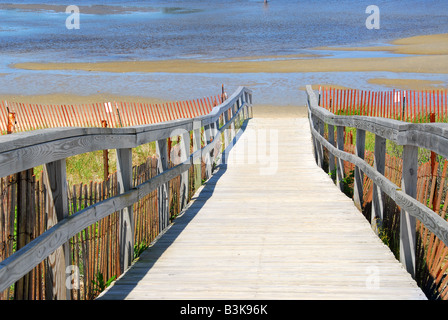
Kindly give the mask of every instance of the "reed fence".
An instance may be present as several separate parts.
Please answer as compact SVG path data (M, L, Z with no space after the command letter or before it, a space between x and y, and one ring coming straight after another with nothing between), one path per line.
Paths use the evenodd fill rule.
M416 227L417 238L415 252L416 265L415 278L418 284L430 299L448 300L448 248L422 221L416 220ZM403 104L392 104L394 92L389 92L370 94L370 102L373 96L382 97L388 97L391 104L376 104L374 99L372 104L367 103L369 94L364 91L355 90L319 89L320 106L335 114L344 115L363 115L390 118L400 120ZM431 157L421 156L418 161L415 199L448 222L448 181L447 176L448 160L443 156L438 156L432 151ZM386 194L383 194L383 214L381 223L376 226L379 237L389 246L396 257L400 260L400 220L402 208ZM446 121L446 91L420 92L412 92L412 96L428 99L424 108L420 107L420 112L404 113L406 120L414 122L426 122L431 119L427 115L436 112L438 122ZM403 188L403 159L401 154L391 154L386 150L384 162L384 177L399 188ZM372 206L375 183L368 175L364 174L362 182L362 201L360 208L368 221L372 221L373 210ZM354 173L357 167L353 162L343 161L343 174L346 194L355 199L355 180ZM354 135L355 130L350 130L346 127L341 127L343 131L343 151L357 156L357 147ZM338 167L338 159L332 156L328 149L324 148L325 170ZM375 169L375 155L373 150L364 149L363 154L363 161ZM336 136L336 132L330 135L329 128L335 130L337 126L325 125L322 132L325 139ZM337 184L336 169L332 169L336 172L328 172ZM410 100L407 110L414 110L414 100ZM402 97L410 95L409 90L405 95L402 91ZM350 103L358 98L360 103ZM434 98L430 104L429 97ZM331 166L330 161L335 161Z
M20 173L11 176L0 178L0 262L20 249L19 238L22 234L26 235L28 242L45 232L52 225L48 223L48 192L41 173L39 179L31 172L21 184L19 179L23 178ZM120 262L115 260L119 259L119 212L115 212L90 226L80 233L70 239L70 254L73 268L77 268L76 272L80 277L72 277L76 283L71 283L72 299L81 300L87 300L95 298L102 288L101 279L106 280L120 276ZM158 190L155 190L133 205L134 221L134 259L151 244L160 233L158 206ZM119 194L118 190L117 173L113 172L105 181L93 181L68 186L69 216L96 203ZM24 280L12 286L0 294L0 300L21 299L42 300L53 296L51 283L49 283L50 262L47 258L31 271ZM156 176L158 160L157 156L151 156L142 164L133 166L133 183L134 187ZM169 181L169 199L170 217L174 218L180 211L179 197L180 189L180 175ZM19 200L18 194L23 187L27 196L27 216L23 218L27 226L24 230L19 230L17 209ZM189 169L189 200L196 190L194 185L195 165ZM205 163L201 162L201 179L205 179ZM15 290L18 285L22 286L22 290Z
M0 104L0 130L1 134L5 134L9 131L19 132L46 128L69 127L102 127L106 121L108 127L114 128L157 123L183 118L193 118L204 115L209 114L213 107L221 103L225 93L187 101L169 102L161 104L154 104L131 102L109 102L73 105L48 105L1 101ZM14 123L14 130L8 130L8 123Z
M376 117L381 117L410 122L431 122L431 113L435 116L432 122L438 122L447 121L448 117L448 90L403 90L381 91L369 91L354 89L341 89L320 87L318 97L318 105L337 115L358 115Z
M94 299L105 287L110 280L119 277L129 263L129 258L137 258L141 252L151 244L181 211L204 180L210 177L223 149L227 147L233 134L249 116L251 91L241 86L227 101L225 95L218 95L215 100L209 99L202 100L204 108L192 110L189 114L179 110L171 115L173 121L152 125L146 122L148 115L139 118L135 115L128 129L104 129L101 122L103 118L99 116L88 123L100 128L69 128L65 131L50 129L28 133L24 136L12 134L1 141L6 145L12 140L41 147L47 143L55 145L38 160L34 157L19 157L20 167L2 162L3 169L0 181L0 265L2 290L0 299L28 300L53 299ZM104 149L117 148L117 163L126 165L116 172L106 175L104 181L93 181L73 185L65 184L65 159L70 156ZM156 145L156 155L151 155L143 163L132 165L132 148L153 141ZM58 228L76 228L68 239L61 240ZM49 162L44 167L45 172L37 178L34 174L34 168L45 161ZM121 109L115 115L115 121L128 121L132 117L122 116ZM29 126L17 126L15 131L36 129L36 123ZM48 123L57 126L73 126L74 122L56 122ZM58 211L66 206L68 210L66 217L57 216ZM194 102L184 102L179 105L189 106L201 103L199 99ZM61 148L63 156L55 149L59 148L58 139L65 143ZM64 135L69 135L76 143L67 142ZM123 183L129 183L129 191L123 190ZM78 119L89 119L86 115L78 114ZM195 119L175 120L179 117L191 117ZM131 198L131 205L121 207ZM113 126L118 123L109 118ZM24 147L29 152L34 147ZM21 266L14 269L11 264ZM54 159L55 155L63 160ZM134 126L142 123L146 126ZM77 122L81 125L87 122Z

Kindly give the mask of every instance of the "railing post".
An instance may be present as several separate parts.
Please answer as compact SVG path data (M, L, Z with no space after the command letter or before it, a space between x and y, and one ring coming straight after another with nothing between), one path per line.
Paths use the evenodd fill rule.
M253 118L253 109L252 105L253 105L252 97L252 93L249 93L249 98L250 108L251 114L250 112L250 117Z
M133 258L134 246L134 234L133 236L134 229L133 210L133 206L129 206L120 212L120 227L119 231L120 251L120 262L121 272L124 272L131 264ZM132 148L124 148L122 149L117 149L117 174L118 190L120 194L122 194L128 191L132 188Z
M218 150L221 151L222 149L222 140L223 134L219 132L220 128L220 117L218 117L218 118L213 124L212 130L213 136L213 140L219 139L219 140L221 144L221 150ZM212 156L213 164L216 159L217 159L219 152L216 153L216 155L214 150L213 152L213 158Z
M344 180L345 176L344 167L344 160L340 158L337 158L337 184L342 192L344 189ZM336 137L337 142L336 142L338 150L344 151L344 135L345 127L341 126L337 126L337 139Z
M405 211L401 209L400 218L400 260L406 269L414 279L416 268L416 218L410 215ZM406 145L403 148L403 156L402 189L405 193L414 198L416 197L417 191L417 181L418 159L418 147L414 146Z
M212 159L211 153L214 151L212 150L208 152L202 155L202 156L206 166L206 177L208 180L211 176L212 172ZM211 142L211 135L212 127L211 129L212 124L211 124L204 126L205 143L208 144Z
M331 145L334 146L335 146L334 132L334 126L329 124L328 125L328 139ZM329 153L329 173L332 175L335 169L335 159L334 155L330 152Z
M169 220L169 186L167 182L158 187L158 201L159 233L163 230L168 226ZM161 174L168 169L168 160L169 152L168 142L169 138L167 139L161 139L156 141L156 152L158 157L157 166L157 175Z
M323 155L324 155L323 151L323 147L321 143L316 139L312 139L314 140L315 151L316 161L318 166L322 168L323 168ZM323 121L322 121L317 117L313 115L312 115L314 128L323 138L324 132L324 128Z
M65 218L68 217L69 211L66 172L66 159L62 159L44 165L44 182L47 188L47 192L46 211L48 215L47 228L52 227ZM47 265L49 272L46 273L47 277L46 298L52 300L66 300L70 299L70 290L66 284L66 269L70 264L70 258L69 241L48 256Z
M194 120L193 123L193 153L199 150L201 150L201 131L202 125L200 120L198 121ZM198 157L193 160L195 177L194 175L194 190L196 190L201 186L202 174L201 170L202 168L201 164L202 156Z
M16 174L17 180L17 213L16 228L17 232L16 241L16 250L19 250L31 241L33 236L33 214L34 204L32 200L32 190L31 186L33 173L33 169L28 169ZM32 298L30 292L31 286L30 279L30 272L16 282L14 288L14 300L27 300Z
M324 149L323 145L319 142L318 142L320 157L320 166L323 170L324 166ZM318 131L322 138L323 137L324 137L325 124L323 120L319 119L318 120L317 124L318 126Z
M224 148L227 148L229 144L229 127L227 127L224 131ZM229 113L227 109L224 113L224 125L228 123L229 121Z
M384 209L384 194L378 186L373 182L372 191L372 196L371 219L371 224L374 231L378 234L378 226L381 226L384 217L383 213ZM384 175L385 169L386 142L386 139L378 135L375 135L374 163L374 167L380 174Z
M234 137L235 139L235 133L236 135L235 130L236 130L235 127L236 127L235 124L235 120L233 120L230 125L229 127L230 135L229 133L230 139L229 144L232 144L233 142Z
M182 211L185 207L187 205L189 193L189 170L187 170L181 174L180 190L179 201L180 206L179 211ZM181 152L181 158L182 162L186 161L190 155L190 136L189 132L185 132L181 134L181 140L180 144Z
M354 187L353 194L354 202L360 211L362 211L363 197L363 172L355 165L354 180ZM356 129L356 154L359 158L364 159L365 149L365 130L361 129Z

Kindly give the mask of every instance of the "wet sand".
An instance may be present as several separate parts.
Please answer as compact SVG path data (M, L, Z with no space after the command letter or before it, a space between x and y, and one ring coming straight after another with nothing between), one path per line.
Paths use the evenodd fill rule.
M377 84L389 88L393 88L405 90L430 90L445 89L446 87L444 82L440 81L436 81L416 79L394 79L378 78L374 78L367 81L372 84Z
M420 55L448 55L448 34L436 34L434 35L429 35L409 37L392 41L389 46L377 46L355 47L323 47L313 48L316 50L326 50L349 51L385 51L399 54Z
M30 70L75 70L122 73L129 72L150 72L187 73L285 73L312 72L360 72L379 71L444 74L448 72L448 34L440 34L407 38L394 41L390 47L366 47L361 50L386 50L410 54L419 54L402 57L374 58L348 58L294 57L269 57L265 60L247 60L247 57L238 61L234 59L225 61L203 60L183 60L179 59L156 61L123 61L88 63L20 63L12 66L16 68ZM362 48L340 48L336 50L358 50Z
M126 61L87 63L24 63L13 65L14 68L33 70L80 70L98 72L114 72L118 73L139 72L190 73L260 73L333 72L355 72L386 71L398 73L396 78L371 78L369 83L391 88L418 90L433 89L440 88L443 82L417 79L401 79L399 73L415 73L448 74L448 34L439 34L406 38L394 41L388 46L377 47L335 48L316 48L316 55L294 55L274 57L245 57L222 60L174 60L152 61ZM46 96L22 96L9 97L16 101L40 101L47 104L70 103L82 103L112 101L134 101L154 103L163 103L164 100L138 97L125 97L106 95L98 95L85 97L65 95L48 95ZM373 58L324 58L320 56L319 49L348 50L392 51L398 53L410 55L403 57ZM254 110L254 117L289 117L294 116L301 117L306 116L306 107L300 106L255 105ZM318 89L319 86L347 89L335 83L328 84L314 84L313 88ZM304 91L304 86L299 89Z

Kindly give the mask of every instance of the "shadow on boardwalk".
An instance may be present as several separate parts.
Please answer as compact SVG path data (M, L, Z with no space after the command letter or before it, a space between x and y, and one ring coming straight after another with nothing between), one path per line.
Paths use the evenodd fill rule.
M227 169L226 159L235 144L247 128L248 121L245 121L236 135L229 145L224 151L222 155L222 160L215 170L212 176L198 192L193 196L191 201L183 211L180 216L175 219L174 223L167 228L158 238L153 245L143 252L137 261L110 287L99 296L96 300L122 300L126 298L132 290L136 287L139 282L152 268L167 249L172 245L187 226L192 221L208 200L212 197L218 180L226 173Z

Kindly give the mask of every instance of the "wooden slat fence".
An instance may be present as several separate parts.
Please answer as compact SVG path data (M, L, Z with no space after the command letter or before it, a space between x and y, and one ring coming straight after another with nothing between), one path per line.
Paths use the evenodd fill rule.
M313 134L316 162L328 171L342 190L351 190L354 201L362 211L380 237L403 263L429 298L448 300L448 184L447 180L448 154L448 124L407 124L400 121L359 116L336 115L330 111L338 113L343 109L328 109L329 91L322 91L321 108L318 104L318 98L310 86L307 88L310 123ZM403 153L402 157L386 153L386 139L399 146L403 146ZM375 134L375 150L365 150L365 135L364 130ZM424 157L418 159L418 149L432 151L439 155L434 163ZM403 225L406 218L414 227L414 231L407 231ZM334 97L341 97L341 91L334 90ZM345 128L355 128L357 136L355 140L352 131ZM409 180L410 173L414 177L411 184ZM346 183L350 183L349 188L343 188ZM413 240L415 245L405 245ZM347 113L356 114L353 109ZM403 234L407 234L409 238L403 238ZM412 195L406 198L405 192ZM408 169L410 160L412 170ZM352 179L348 179L351 173Z
M0 130L1 134L6 134L8 121L8 111L15 114L15 122L14 132L19 132L45 128L68 127L102 127L102 121L107 121L107 126L115 128L157 123L184 118L193 118L210 113L214 106L218 105L222 102L223 94L186 101L180 101L157 104L153 104L134 102L111 102L71 105L47 105L27 103L21 103L9 101L0 101Z
M182 119L143 126L124 128L65 128L37 130L17 135L6 135L0 138L0 240L0 299L93 299L103 288L106 281L123 273L135 257L169 226L171 220L182 211L203 180L212 176L214 163L220 160L221 154L232 141L234 133L251 114L252 92L241 86L232 96L214 108L209 114L189 119ZM70 185L64 183L65 171L65 157L105 149L117 149L117 170L104 181ZM132 166L132 148L155 141L156 145L156 155L148 158L144 163ZM32 168L44 163L44 171L36 181ZM38 147L42 151L46 149L50 150L38 157L32 155ZM27 241L19 241L23 235ZM172 146L169 141L178 141Z
M82 276L77 283L73 285L72 294L73 299L90 299L96 297L95 286L92 282L97 280L97 275L101 273L106 280L120 275L119 262L113 260L119 258L119 244L118 239L119 213L115 212L87 228L72 238L70 242L70 253L73 265L81 269ZM17 233L15 226L17 219L16 211L17 203L17 175L0 178L0 215L1 219L0 248L0 262L16 251ZM146 248L156 237L160 233L158 217L158 191L155 190L134 204L134 240L136 251ZM92 181L69 186L68 191L69 206L71 215L100 201L118 195L117 175L115 171L106 181ZM31 239L42 234L47 230L46 219L46 190L42 173L38 180L34 174L28 182L31 190L34 205L30 207L31 225L33 226ZM47 262L43 261L30 272L29 295L27 299L37 300L45 299L45 275ZM133 167L133 186L137 186L157 175L158 156L147 157L146 162ZM170 216L174 217L179 213L180 209L178 201L180 189L180 177L176 177L169 182L169 198ZM0 293L0 300L7 300L14 297L14 287ZM196 190L193 183L194 167L190 167L190 199ZM206 178L205 162L201 162L201 180Z
M431 113L435 115L435 121L440 122L446 122L448 119L448 90L403 90L381 91L369 91L353 89L341 89L320 87L318 97L318 105L335 114L342 115L356 115L387 118L410 122L430 122Z

